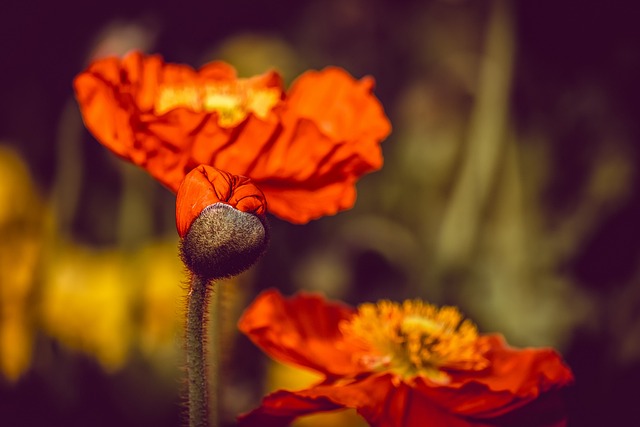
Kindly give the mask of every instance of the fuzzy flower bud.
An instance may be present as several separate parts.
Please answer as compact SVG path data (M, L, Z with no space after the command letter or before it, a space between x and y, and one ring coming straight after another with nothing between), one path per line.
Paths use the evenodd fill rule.
M181 239L181 255L184 263L192 272L206 279L214 279L236 275L253 265L266 249L268 241L268 232L265 215L266 211L266 203L263 193L246 177L233 175L206 165L201 165L194 169L186 176L177 193L176 210L176 225Z

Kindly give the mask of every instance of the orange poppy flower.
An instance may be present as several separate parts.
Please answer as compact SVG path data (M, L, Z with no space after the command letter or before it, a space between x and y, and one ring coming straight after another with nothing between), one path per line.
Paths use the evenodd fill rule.
M119 156L144 168L159 181L175 192L188 172L200 164L210 165L234 174L249 177L261 188L269 203L269 211L293 223L302 223L352 207L355 200L355 183L359 177L383 166L379 143L390 133L390 124L379 102L372 93L373 80L367 77L357 81L342 69L334 68L302 74L285 95L281 77L275 71L245 79L237 78L234 68L222 62L210 62L197 71L185 65L164 63L160 56L134 52L121 59L109 58L97 60L75 78L74 86L85 124L99 141Z
M277 291L266 291L255 300L239 321L239 329L265 352L276 360L317 371L326 377L322 382L307 389L294 391L280 390L265 397L260 407L239 418L240 425L287 425L298 416L345 408L355 408L373 427L430 426L561 426L565 424L560 391L573 381L572 373L553 349L515 349L508 347L500 335L480 335L472 322L463 318L455 307L439 308L416 299L399 304L388 301L362 305L355 309L339 303L329 302L317 295L301 294L285 300Z

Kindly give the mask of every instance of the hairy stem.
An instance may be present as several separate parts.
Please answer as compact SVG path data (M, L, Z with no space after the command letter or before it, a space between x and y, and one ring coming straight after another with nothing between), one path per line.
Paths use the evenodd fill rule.
M207 309L208 289L208 280L194 274L192 278L191 288L188 298L188 306L186 330L186 340L188 388L189 420L189 427L208 427L208 404L206 356L204 349L204 336L205 314Z
M210 427L219 427L221 417L220 408L220 376L221 356L222 316L221 309L222 283L218 282L213 288L210 300L209 339L209 349L211 353L209 357L210 364L208 373L209 383L208 382L209 398L209 405Z

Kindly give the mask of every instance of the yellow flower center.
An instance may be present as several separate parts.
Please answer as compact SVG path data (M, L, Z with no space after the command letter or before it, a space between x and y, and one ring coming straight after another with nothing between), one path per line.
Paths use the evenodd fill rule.
M346 339L354 343L361 350L356 352L355 356L364 367L376 371L389 371L397 374L400 378L409 380L417 376L424 376L436 381L445 383L449 381L448 372L458 370L481 370L487 367L488 362L483 355L485 348L478 339L478 332L474 323L464 318L457 308L448 306L439 308L419 300L406 300L402 304L384 300L375 304L370 303L362 304L354 317L340 325L341 329Z
M279 88L271 87L256 87L254 79L240 79L230 82L209 82L199 85L194 84L172 85L167 85L160 88L155 105L155 112L160 115L179 107L187 108L197 112L218 112L218 125L225 128L234 127L241 122L251 113L262 119L266 118L271 110L280 99L281 92Z

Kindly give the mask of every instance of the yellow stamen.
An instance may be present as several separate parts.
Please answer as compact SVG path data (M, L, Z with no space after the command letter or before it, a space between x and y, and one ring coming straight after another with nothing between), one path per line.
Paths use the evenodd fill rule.
M374 304L370 303L362 304L354 317L340 325L345 338L357 344L361 351L356 354L358 361L366 368L378 371L391 371L403 379L411 379L417 376L424 376L439 382L448 382L449 378L448 372L455 370L481 370L487 367L488 361L483 357L484 348L480 345L476 326L469 320L464 318L457 308L448 306L439 308L419 300L408 300L401 304L384 300Z
M271 110L279 101L281 92L279 88L271 87L257 87L255 79L240 79L230 82L209 82L199 85L193 83L178 85L167 85L160 88L155 106L156 114L163 114L175 108L182 107L198 112L218 112L218 125L226 128L235 126L242 122L250 112L262 119L266 118Z

